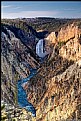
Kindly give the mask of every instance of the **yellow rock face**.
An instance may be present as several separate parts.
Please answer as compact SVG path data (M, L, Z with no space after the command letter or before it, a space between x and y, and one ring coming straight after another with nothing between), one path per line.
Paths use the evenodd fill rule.
M62 42L66 42L59 50L59 55L62 59L66 59L65 61L72 61L74 63L67 67L67 63L65 62L64 63L62 66L61 63L60 63L56 65L57 69L56 70L55 67L55 63L59 63L57 62L61 59L58 59L56 62L54 58L54 65L53 64L51 69L51 66L50 66L47 71L47 68L44 74L45 75L44 77L42 73L43 73L45 68L41 71L41 80L40 78L35 81L37 81L36 86L36 91L39 92L37 97L38 99L41 97L41 100L37 104L32 101L31 101L35 106L37 110L36 113L36 121L64 121L69 120L67 121L74 120L81 120L80 112L81 104L81 95L80 97L81 89L80 87L81 83L81 67L80 69L81 63L81 45L78 40L79 40L81 33L81 29L80 31L76 25L75 27L73 23L72 25L67 26L67 28L62 28L59 32L57 38L54 31L45 39L51 43ZM60 73L55 76L49 78L49 74L47 75L46 75L49 70L50 75L52 74L56 74L54 73L59 70L61 71L61 66L66 68L65 71ZM44 78L47 78L45 85L47 85L46 91L43 96L41 96L43 91L44 89L41 85L43 85ZM41 83L40 85L38 84ZM34 95L36 94L35 92ZM54 68L52 67L54 66ZM53 70L55 69L55 71ZM53 63L53 60L52 61ZM62 61L63 63L63 60Z
M65 44L67 45L65 45L59 50L59 54L64 58L67 58L68 60L72 60L76 61L81 59L81 46L79 42L78 43L78 38L73 38L75 39L72 39Z
M81 89L80 91L79 85L80 87L81 75L81 69L77 65L76 63L74 64L67 69L66 72L62 73L63 74L54 77L50 80L48 81L52 83L49 83L49 87L43 98L39 104L39 106L37 112L37 121L39 121L40 118L40 121L60 121L68 119L68 117L69 117L75 112L77 111L75 110L78 110L77 106L79 105L80 107L80 99L78 98L80 95ZM45 106L45 102L46 96L48 100L48 104ZM76 117L77 119L76 113L74 115L76 120ZM56 77L57 77L57 81L56 82ZM67 76L65 79L66 74ZM74 77L75 75L75 79ZM76 86L76 90L75 88ZM54 99L53 97L54 95Z
M76 38L81 34L81 30L78 29L78 26L75 26L74 24L70 24L72 25L69 25L66 27L61 28L57 33L58 33L56 37L56 32L51 32L50 36L49 34L48 37L46 39L52 43L61 42L65 41L63 42L65 42L70 39L74 37Z

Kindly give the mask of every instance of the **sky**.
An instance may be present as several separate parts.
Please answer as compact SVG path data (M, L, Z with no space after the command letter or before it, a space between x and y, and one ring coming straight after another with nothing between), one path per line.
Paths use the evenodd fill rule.
M46 17L61 18L81 18L81 1L2 1L1 4L1 18L7 18L11 19L14 18L12 19L17 18L29 18L42 17Z

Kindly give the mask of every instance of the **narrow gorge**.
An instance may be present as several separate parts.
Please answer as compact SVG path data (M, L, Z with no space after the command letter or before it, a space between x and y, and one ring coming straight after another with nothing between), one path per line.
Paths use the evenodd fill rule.
M22 27L17 27L14 19L13 23L16 25L12 25L11 21L8 21L8 23L5 19L1 24L1 101L2 107L4 107L1 111L2 116L2 120L9 121L80 121L81 119L81 26L80 28L81 21L78 20L64 23L62 26L56 28L56 31L49 32L43 30L42 32L38 32L35 30L29 25L24 21L21 21L21 25L23 24L26 29L27 27L27 31L22 29L20 28Z

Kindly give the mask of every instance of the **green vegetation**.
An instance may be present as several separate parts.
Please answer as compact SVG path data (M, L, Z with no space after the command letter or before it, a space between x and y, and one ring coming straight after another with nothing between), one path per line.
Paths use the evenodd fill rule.
M12 121L16 121L15 117L13 120L12 118Z
M3 111L5 107L5 105L1 105L1 121L6 121L4 120L8 117L3 113Z
M5 105L1 105L1 109L2 111L5 107Z
M19 76L18 72L15 72L14 76L14 80L17 81L19 80Z
M17 100L17 89L16 85L15 86L14 97L14 101L15 105L16 105L18 101ZM19 80L19 74L16 72L15 71L14 78L15 84L16 84L18 80Z
M63 41L62 42L58 42L58 44L59 48L60 48L67 43Z
M2 118L1 116L1 121L5 121L6 117L7 116L3 116Z
M52 57L49 61L48 59L47 66L51 65L51 64L55 59L55 57Z
M22 19L2 19L1 22L3 23L12 25L18 27L16 28L20 28L26 32L29 32L28 27L25 25L27 24L31 26L36 30L38 31L39 30L44 30L50 32L54 31L58 31L61 27L66 26L74 21L76 22L77 20L79 24L80 21L81 23L81 20L79 19L62 19L54 18L40 17L42 18L38 17L40 18L35 18L33 21L33 18L29 19L26 18ZM81 27L81 24L80 25Z
M18 103L17 98L17 86L14 93L14 101L15 105Z

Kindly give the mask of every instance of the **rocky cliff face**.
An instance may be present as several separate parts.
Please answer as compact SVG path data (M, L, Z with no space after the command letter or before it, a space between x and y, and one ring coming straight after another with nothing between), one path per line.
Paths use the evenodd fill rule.
M48 37L46 38L49 42L49 39L51 43L61 42L65 42L72 38L75 38L80 37L81 32L81 28L80 30L77 25L74 23L71 24L63 27L62 28L55 32L51 32L49 36L48 34Z
M28 36L21 30L16 28L9 25L2 25L1 40L1 68L2 84L2 94L3 92L2 99L3 97L8 97L6 98L5 99L5 101L9 101L8 100L7 98L10 98L10 102L14 104L15 100L17 95L15 95L16 89L15 91L16 87L16 84L18 80L22 78L26 78L30 73L30 69L33 68L37 68L39 65L39 63L37 59L36 61L36 57L34 49L31 45L31 40L29 44L29 41ZM35 42L33 45L33 47L35 46ZM11 96L11 97L9 96L10 94ZM12 97L13 99L13 100L11 99ZM27 41L28 43L25 42ZM32 49L31 51L31 47Z
M1 84L2 92L2 99L5 98L4 100L14 105L15 104L17 103L17 92L16 83L19 79L27 77L30 73L30 68L38 68L36 76L32 78L26 83L25 83L23 87L27 94L27 100L35 107L36 111L36 116L37 117L33 118L30 113L23 109L23 110L20 109L16 107L15 110L11 109L11 117L6 118L9 119L13 119L15 116L15 119L26 121L62 121L81 120L81 114L80 116L81 110L81 29L78 28L75 24L71 24L71 25L63 27L57 32L52 32L46 39L45 37L46 47L47 49L51 47L51 52L50 54L40 66L40 64L37 57L34 52L35 49L29 40L34 35L29 36L19 29L15 28L11 29L10 25L6 26L4 25L2 26L1 43L1 50L2 48L1 57L1 61L2 65L1 70L2 80ZM7 113L6 111L6 115L8 116ZM28 39L28 44L27 42ZM53 45L52 47L50 46Z
M57 68L62 72L59 74L58 73L58 69L56 69L54 70L55 67L52 65L53 70L50 68L46 68L47 70L43 75L41 70L40 74L37 77L29 81L28 86L30 88L27 88L28 100L29 101L36 107L37 111L36 113L37 113L36 121L45 121L49 120L54 121L58 120L59 121L69 119L69 120L73 119L81 119L80 114L81 101L80 103L81 98L80 95L81 91L80 87L81 75L81 61L78 62L67 66L67 70L66 68L64 72L61 71L60 64ZM64 63L64 65L61 65L62 67L66 65L68 65ZM57 70L57 73L53 73L56 72ZM49 74L46 73L50 72L49 73Z
M71 66L67 68L69 69L66 69L66 71L59 75L55 76L48 81L49 85L48 83L48 88L45 94L44 95L43 99L41 101L37 106L37 117L38 115L37 120L41 119L41 121L45 121L49 120L54 121L58 120L59 121L68 119L72 120L70 119L76 119L76 120L81 118L80 115L80 111L79 109L81 105L79 104L81 103L80 100L81 100L80 93L81 90L80 89L81 73L81 70L79 66L77 65L79 64L74 64ZM73 116L73 117L70 116L74 115Z
M81 41L81 38L75 37L71 39L60 49L59 53L63 58L67 58L68 60L72 60L76 61L81 59L81 45L79 41Z
M49 60L44 63L41 69L38 70L38 74L27 83L27 88L24 89L27 91L28 98L28 101L32 103L35 107L37 111L36 110L37 115L36 117L36 121L55 121L74 120L81 120L80 112L81 104L81 95L80 97L81 89L80 87L81 83L81 43L80 45L81 37L80 39L81 33L76 31L79 31L76 29L77 28L71 25L71 29L70 27L66 28L67 32L67 37L64 36L64 38L58 37L59 39L56 40L60 41L64 41L65 42L64 45L63 45L59 47L59 43L58 46L58 53L54 50L49 59ZM61 35L65 35L64 31ZM69 29L69 33L68 31L68 28L70 28ZM71 30L72 33L70 33ZM61 30L62 32L62 29Z

